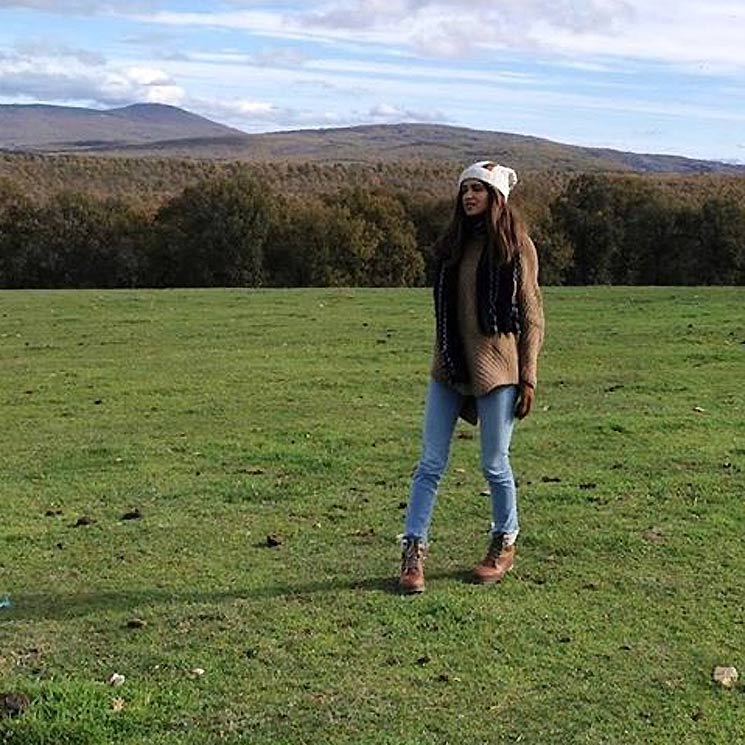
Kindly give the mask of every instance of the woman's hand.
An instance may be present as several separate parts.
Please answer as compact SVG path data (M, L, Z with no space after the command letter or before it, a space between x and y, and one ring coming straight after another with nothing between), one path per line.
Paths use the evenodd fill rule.
M519 386L519 394L515 410L515 414L518 419L523 419L529 414L533 405L535 394L533 386L528 383L521 382Z

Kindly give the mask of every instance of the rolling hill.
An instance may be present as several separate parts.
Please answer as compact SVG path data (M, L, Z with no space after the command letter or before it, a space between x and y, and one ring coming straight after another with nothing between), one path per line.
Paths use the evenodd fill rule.
M179 108L160 104L136 104L120 108L105 110L33 104L29 105L0 105L0 148L13 151L58 152L75 152L147 145L161 141L197 138L219 138L243 133Z
M570 145L530 136L432 124L407 123L250 134L219 124L177 107L155 104L137 104L107 111L43 105L0 105L0 150L22 152L172 157L253 162L295 162L359 164L419 160L465 162L485 157L500 159L521 170L594 171L622 171L646 173L718 173L745 174L745 166L666 155L644 154Z

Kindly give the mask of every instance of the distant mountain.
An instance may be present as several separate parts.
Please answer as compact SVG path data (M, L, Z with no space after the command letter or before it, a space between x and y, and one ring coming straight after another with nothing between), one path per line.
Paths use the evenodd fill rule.
M161 104L136 104L120 108L105 110L32 104L28 105L0 105L0 148L7 150L47 152L72 152L147 145L158 141L200 138L219 138L243 133L179 108Z
M620 170L647 172L705 173L710 172L745 173L745 166L666 155L642 154L605 149L569 145L537 137L432 124L403 123L388 125L371 125L334 129L321 129L251 135L251 146L256 160L268 158L327 162L362 161L392 161L417 159L457 161L461 163L486 158L501 160L523 170L597 171Z
M92 153L106 155L177 157L255 162L369 163L420 160L444 160L462 163L487 157L504 161L520 170L596 171L625 171L655 173L724 173L745 174L745 165L664 155L645 154L568 145L536 137L439 125L409 123L250 134L219 124L179 108L157 104L138 104L108 111L41 105L0 105L0 150L52 153Z

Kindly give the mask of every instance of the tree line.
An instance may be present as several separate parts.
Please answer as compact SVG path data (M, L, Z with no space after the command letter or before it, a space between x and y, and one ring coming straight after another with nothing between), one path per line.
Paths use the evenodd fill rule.
M430 247L452 215L453 199L382 184L371 186L349 184L328 193L299 195L271 188L251 174L241 170L195 182L156 206L142 206L120 198L95 196L62 190L44 200L33 200L11 180L0 181L0 288L37 288L258 286L420 286L429 283L433 269ZM587 174L569 178L563 187L542 202L534 198L525 210L539 254L543 284L745 284L745 209L735 195L714 195L701 200L679 199L665 186L633 177Z

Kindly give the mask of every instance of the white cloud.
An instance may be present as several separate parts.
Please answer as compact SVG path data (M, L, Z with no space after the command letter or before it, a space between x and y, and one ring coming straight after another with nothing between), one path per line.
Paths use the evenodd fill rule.
M203 51L195 51L187 53L182 52L166 55L170 59L179 59L185 61L194 61L218 64L239 64L263 67L288 67L293 68L301 65L311 59L308 54L296 49L282 48L266 48L255 53L249 54L239 50Z
M115 0L0 0L0 9L20 9L33 10L63 15L91 15L111 13L120 11L122 3ZM153 12L160 6L165 4L166 0L128 0L127 7L127 12Z
M157 103L176 105L182 105L187 97L186 92L180 87L174 84L168 75L163 71L153 68L130 67L108 73L100 79L92 80L93 98L97 103L109 105L114 104L126 104L138 102Z
M159 86L170 85L170 80L168 75L163 71L155 68L139 67L134 66L126 69L124 72L131 82L141 86Z
M301 65L310 59L310 55L298 49L290 48L266 48L256 53L252 58L252 62L257 65L270 67L275 66L293 67Z
M168 31L152 31L140 33L129 34L122 39L123 43L140 47L150 48L154 51L160 51L168 44L183 44L181 33L170 30Z
M167 104L175 106L183 106L187 99L187 95L184 89L175 85L159 85L148 87L144 92L144 99L137 99L127 98L128 102L142 100L148 103L154 103Z
M515 72L493 68L480 70L461 67L450 67L382 62L372 62L343 59L310 60L303 69L321 71L338 74L360 74L380 78L388 77L401 79L426 78L436 81L480 82L486 84L516 84L523 85L538 82L538 78L532 73Z
M202 99L190 99L185 103L188 108L209 118L213 118L247 131L266 131L270 129L287 129L349 126L373 123L424 122L448 122L447 118L441 111L418 111L384 102L378 103L367 109L362 109L346 107L341 110L318 111L314 109L282 106L266 101L244 99L232 100Z
M96 64L92 65L81 61L79 56L27 55L19 52L0 58L0 95L14 99L68 103L75 102L93 105L118 105L142 101L166 103L177 105L185 100L186 94L165 71L155 68L133 66L118 68L112 66Z
M374 118L390 118L397 115L400 110L389 104L379 104L370 109L369 114Z
M577 58L592 56L611 56L679 65L689 70L702 69L695 66L704 65L710 72L714 67L724 71L745 67L745 7L736 8L730 3L717 0L701 3L696 0L659 0L654 3L643 4L637 0L634 17L610 33L592 30L582 33L559 28L539 19L533 26L533 35L539 47Z
M0 9L4 8L13 9L27 9L54 12L92 12L103 6L111 5L108 3L97 2L94 0L0 0Z
M239 100L228 106L228 110L231 110L240 115L250 118L256 118L273 117L277 115L278 109L275 105L268 102L261 101Z
M263 9L197 13L165 11L139 16L142 21L168 26L196 26L242 30L256 35L330 43L366 44L427 57L477 56L491 50L507 50L524 54L558 55L578 61L594 62L615 57L689 65L707 62L718 66L745 67L745 8L731 0L662 0L652 3L642 0L503 0L499 3L475 0L467 5L453 0L373 0L336 1L327 4L306 3L302 12L283 5L282 10L270 11Z
M447 123L448 117L442 112L437 110L427 111L419 111L397 106L387 103L378 103L363 114L362 120L378 123L423 122L430 122Z
M43 57L53 57L59 59L68 58L88 66L101 66L106 64L106 57L99 52L85 49L75 48L52 39L38 38L28 38L16 43L15 48L18 55L30 58Z
M293 129L305 127L332 126L344 126L348 121L337 113L275 105L272 102L246 99L228 100L220 100L200 98L192 98L185 103L186 108L207 117L249 132L262 132L280 129Z

